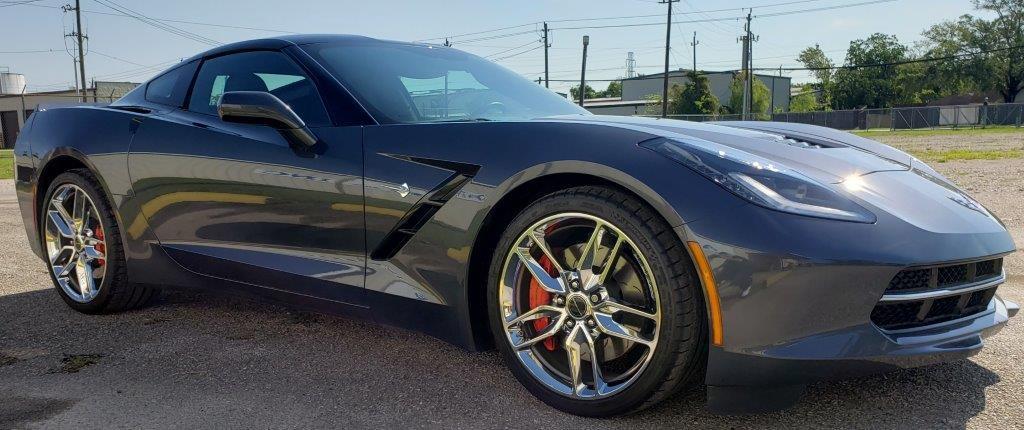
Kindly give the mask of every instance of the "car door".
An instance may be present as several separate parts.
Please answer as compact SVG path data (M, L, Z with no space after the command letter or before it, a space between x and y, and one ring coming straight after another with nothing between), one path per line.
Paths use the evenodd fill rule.
M200 66L184 108L148 117L139 126L130 149L128 165L136 198L150 230L170 257L193 272L267 288L357 305L362 301L365 266L361 126L333 127L314 83L294 60L280 51L248 51L205 59ZM277 130L267 126L224 122L216 115L219 96L228 91L266 91L278 97L300 116L322 143L316 152L290 144Z

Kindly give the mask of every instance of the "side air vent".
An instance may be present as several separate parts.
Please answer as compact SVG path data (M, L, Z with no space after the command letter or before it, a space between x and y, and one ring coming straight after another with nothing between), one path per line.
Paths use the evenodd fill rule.
M446 161L391 155L392 157L454 171L455 172L440 184L425 194L405 215L370 254L371 259L381 261L393 258L423 226L429 221L440 208L458 193L477 173L479 166Z

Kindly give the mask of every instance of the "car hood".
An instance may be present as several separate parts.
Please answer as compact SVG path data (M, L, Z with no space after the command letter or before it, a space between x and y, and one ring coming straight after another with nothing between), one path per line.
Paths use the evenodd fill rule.
M786 166L824 183L833 184L841 182L846 178L882 171L905 171L911 168L913 157L891 147L866 139L862 142L839 141L833 137L801 132L797 133L788 130L754 129L757 123L739 122L735 126L731 123L706 123L638 117L592 115L587 116L562 117L558 119L628 128L640 132L684 141L698 139L741 150Z
M841 131L799 124L760 122L703 123L651 118L592 115L546 119L613 126L686 142L697 139L730 148L734 148L786 166L814 179L880 212L885 212L924 230L946 233L973 233L1005 231L1005 226L983 206L953 184L919 160L895 148ZM858 189L851 189L842 183L854 177L860 177Z

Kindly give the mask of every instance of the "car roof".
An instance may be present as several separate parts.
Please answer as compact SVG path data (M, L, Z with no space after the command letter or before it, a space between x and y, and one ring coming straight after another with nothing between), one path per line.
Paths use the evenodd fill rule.
M304 45L308 44L353 41L372 41L384 44L411 44L408 42L394 41L377 39L358 35L328 34L294 34L236 42L216 47L191 57L188 61L195 59L220 55L237 51L265 49L279 49L293 45Z

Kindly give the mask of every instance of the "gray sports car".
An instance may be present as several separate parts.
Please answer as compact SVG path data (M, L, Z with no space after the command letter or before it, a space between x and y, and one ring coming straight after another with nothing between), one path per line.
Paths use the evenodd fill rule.
M792 405L808 382L960 359L979 352L985 336L996 333L1019 308L995 295L1005 276L1001 259L1015 248L1005 226L988 210L924 163L899 150L847 133L809 125L757 122L706 124L644 118L593 116L561 97L486 60L447 47L346 36L289 36L229 44L185 60L110 105L44 106L34 112L15 146L17 190L30 244L49 269L56 291L74 309L88 313L114 312L144 305L159 287L188 287L244 294L419 330L474 351L495 346L526 389L556 408L580 415L606 416L644 409L691 384L706 383L710 408L718 412L769 410Z

